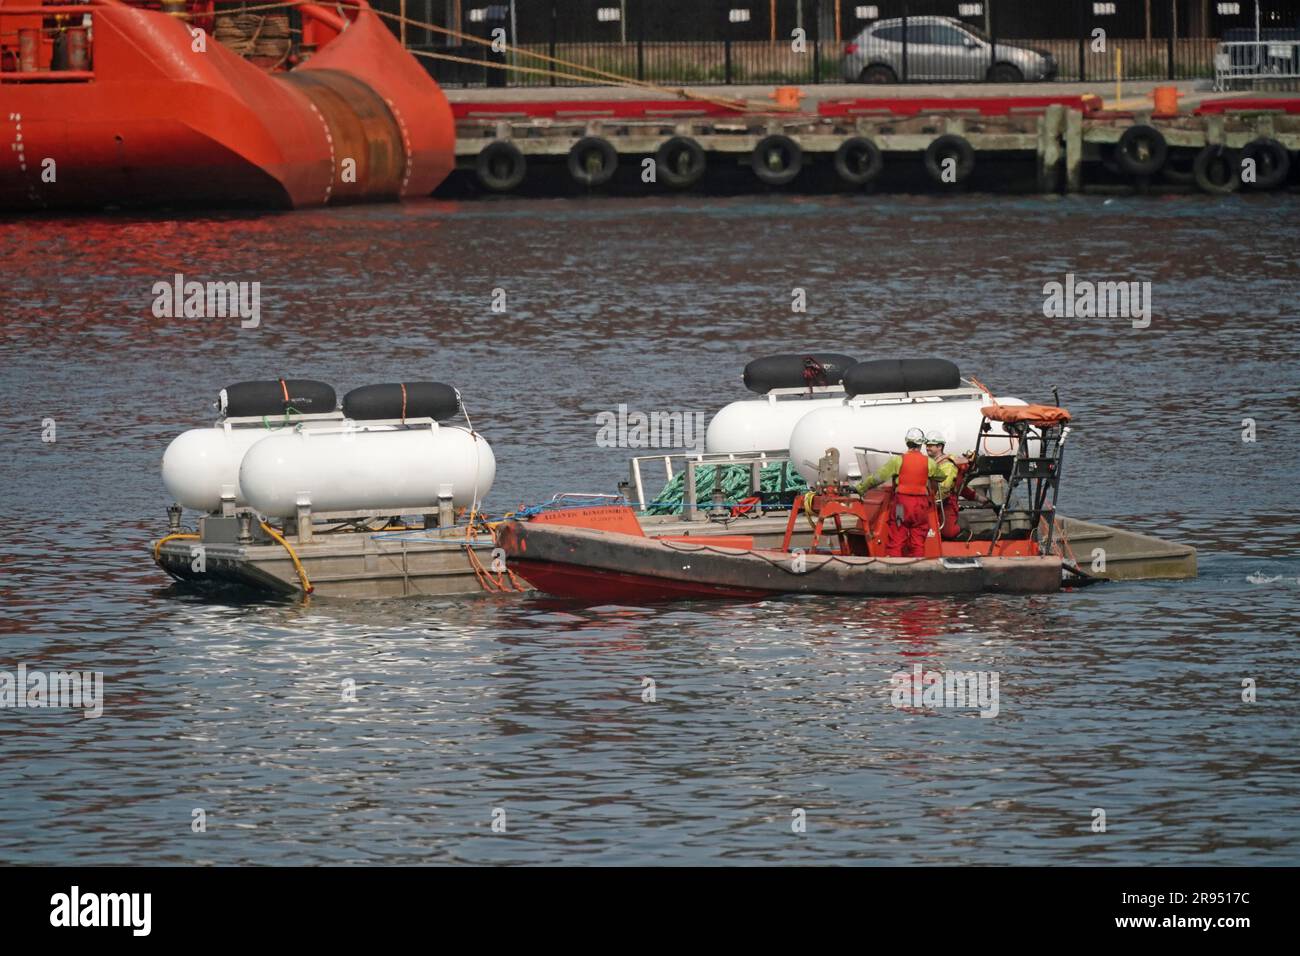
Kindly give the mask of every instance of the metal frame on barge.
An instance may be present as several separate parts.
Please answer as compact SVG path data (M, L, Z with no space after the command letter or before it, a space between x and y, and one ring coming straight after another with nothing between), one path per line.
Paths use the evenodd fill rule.
M315 594L338 597L398 597L471 593L481 590L524 589L501 570L492 573L493 538L475 505L463 511L459 522L450 487L443 485L436 500L411 502L382 508L343 510L315 510L308 494L298 494L293 516L281 519L279 527L251 507L239 504L233 487L224 488L219 510L199 516L196 532L182 528L183 510L178 504L168 508L169 533L151 544L155 561L176 581L208 588L238 586L273 594ZM398 420L375 419L351 429L359 433L370 427L413 429L440 427L433 418L406 418ZM295 425L343 423L338 412L294 416ZM261 417L222 419L221 428L264 426ZM401 516L416 516L417 525L404 524Z

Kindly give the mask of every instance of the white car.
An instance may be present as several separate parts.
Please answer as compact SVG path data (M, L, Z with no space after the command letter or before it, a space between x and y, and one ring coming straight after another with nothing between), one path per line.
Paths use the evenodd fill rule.
M977 28L954 18L935 16L884 19L867 27L844 47L843 76L848 82L893 83L902 80L929 80L1011 82L1052 80L1057 74L1057 64L1051 52L993 42ZM902 66L906 48L906 69Z

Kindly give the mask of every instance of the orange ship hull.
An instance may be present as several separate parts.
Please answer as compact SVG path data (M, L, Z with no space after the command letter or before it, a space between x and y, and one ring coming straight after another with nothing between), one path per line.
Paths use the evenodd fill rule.
M21 55L10 45L0 60L0 143L0 209L178 204L243 205L295 208L429 195L454 165L454 119L443 92L369 8L354 9L349 20L328 10L301 4L304 21L327 40L311 58L290 72L267 72L218 43L210 34L200 42L182 19L105 0L78 7L39 7L0 0L0 34L12 38L25 25L29 42ZM81 69L41 69L30 38L50 35L51 11L64 12L63 22L79 23L89 14L93 43Z

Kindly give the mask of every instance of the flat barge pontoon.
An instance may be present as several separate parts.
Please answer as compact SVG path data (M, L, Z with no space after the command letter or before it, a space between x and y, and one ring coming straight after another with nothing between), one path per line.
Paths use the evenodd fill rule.
M254 520L245 520L242 536L240 515L201 517L197 536L150 542L158 565L179 582L220 588L238 586L271 595L302 596L310 586L312 595L349 598L381 598L528 591L530 586L513 574L489 529L467 534L465 524L440 528L432 518L429 527L397 530L340 530L299 534L292 519L286 524L283 543L274 539ZM1057 536L1065 552L1093 577L1121 581L1194 578L1197 572L1196 549L1140 533L1057 515ZM774 510L760 517L711 518L707 509L696 508L683 515L654 515L639 511L639 519L650 537L716 542L740 535L751 538L754 548L780 547L788 525L788 511ZM799 526L793 537L793 546L809 547L812 530ZM741 456L727 456L738 464L748 464ZM696 456L701 463L714 456Z

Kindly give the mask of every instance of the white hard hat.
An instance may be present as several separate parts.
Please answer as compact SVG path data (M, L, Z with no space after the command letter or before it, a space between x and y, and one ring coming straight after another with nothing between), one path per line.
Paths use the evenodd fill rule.
M924 433L920 428L912 427L906 432L905 439L906 444L910 446L918 446L925 443L925 437Z
M946 446L946 440L939 432L932 432L925 438L925 444L930 445Z

